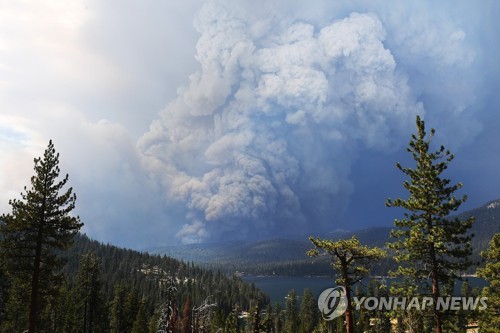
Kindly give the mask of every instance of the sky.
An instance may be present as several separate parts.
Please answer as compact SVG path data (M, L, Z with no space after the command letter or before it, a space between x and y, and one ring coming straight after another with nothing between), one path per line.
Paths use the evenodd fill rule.
M415 128L415 116L420 115L436 132L433 142L447 147L456 155L445 176L464 185L459 194L469 196L462 209L472 209L500 197L500 101L499 28L500 2L492 0L472 1L358 1L354 0L266 1L165 1L155 0L133 1L0 1L0 213L10 213L9 199L17 198L33 174L33 158L41 156L51 138L60 154L60 165L78 199L75 211L85 225L81 231L99 241L137 249L176 244L247 240L315 234L336 230L355 230L372 226L390 226L401 212L384 206L386 198L407 197L401 183L406 179L395 167L396 162L412 167L412 159L404 150Z

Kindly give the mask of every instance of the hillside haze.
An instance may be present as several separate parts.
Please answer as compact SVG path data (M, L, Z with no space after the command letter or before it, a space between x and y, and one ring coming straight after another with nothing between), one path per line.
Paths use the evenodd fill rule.
M151 253L165 255L175 258L230 272L238 271L252 274L275 275L319 275L332 274L328 263L327 258L309 258L305 252L313 247L308 239L309 235L304 234L302 238L287 239L283 238L257 241L249 241L195 244L157 248L148 250ZM470 216L475 216L475 221L470 232L475 235L472 240L473 258L477 263L481 261L480 252L487 248L492 236L500 231L500 198L477 208L462 213L458 215L462 220ZM337 230L320 235L312 235L318 237L332 239L346 239L356 235L362 243L371 246L384 247L387 242L391 241L389 234L392 227L373 227L356 231ZM384 262L379 269L381 273L388 268L389 262Z

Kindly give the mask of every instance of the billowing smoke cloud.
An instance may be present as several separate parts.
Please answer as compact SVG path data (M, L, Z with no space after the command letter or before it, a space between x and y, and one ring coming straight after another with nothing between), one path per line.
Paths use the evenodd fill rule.
M346 17L322 24L270 15L249 16L212 3L205 5L198 15L195 25L201 36L198 42L196 58L200 64L200 70L190 76L189 85L179 89L178 97L169 104L138 142L151 174L164 189L165 200L182 204L185 208L185 222L176 235L183 243L201 242L210 240L266 237L335 228L335 217L342 215L353 189L349 178L351 165L364 150L393 151L406 142L408 133L413 130L415 114L424 114L426 98L432 98L418 82L409 82L411 75L427 75L410 71L437 69L435 84L439 86L439 75L448 75L448 68L458 63L469 64L474 56L464 45L464 32L454 26L439 30L418 32L412 21L404 30L389 31L394 23L374 13L352 12ZM437 114L462 111L467 101L460 100L448 109L436 110ZM457 91L450 88L443 100L447 102Z

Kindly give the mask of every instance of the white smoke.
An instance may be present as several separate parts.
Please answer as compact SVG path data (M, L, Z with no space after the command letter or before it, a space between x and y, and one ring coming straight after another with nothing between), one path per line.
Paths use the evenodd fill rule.
M201 35L197 45L196 59L200 64L200 70L190 76L190 85L180 88L178 97L169 104L138 142L152 175L165 191L165 200L184 204L186 210L185 223L176 235L185 243L232 238L264 237L279 234L290 234L329 227L334 230L335 218L346 206L353 185L348 181L351 165L365 148L391 152L404 143L414 124L415 115L424 113L423 105L410 85L404 68L408 63L399 64L393 52L385 44L408 48L400 52L402 60L408 61L410 52L424 53L444 67L459 61L463 31L456 29L448 44L433 48L440 42L439 35L433 40L404 37L411 27L387 41L388 31L377 14L354 12L342 19L320 26L305 21L280 18L272 13L251 17L209 2L199 13L195 25ZM473 55L463 53L470 60Z

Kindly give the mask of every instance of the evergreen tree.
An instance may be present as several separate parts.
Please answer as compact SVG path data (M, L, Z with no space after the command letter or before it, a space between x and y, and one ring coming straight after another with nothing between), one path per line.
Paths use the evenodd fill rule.
M352 287L364 277L368 275L372 264L377 261L386 256L385 252L378 248L370 248L361 244L354 235L352 238L338 241L326 240L310 237L311 242L314 244L315 248L306 252L310 256L316 256L320 254L320 249L331 256L331 263L334 270L338 273L337 284L345 288L347 299L347 308L344 314L347 333L354 333L354 327L352 305L351 295Z
M370 327L370 319L373 314L372 312L367 310L363 307L362 307L355 313L354 318L357 328L362 332L369 331ZM373 280L370 280L367 288L366 292L361 284L358 284L355 289L354 294L359 300L363 297L370 297L375 296L373 284Z
M76 197L70 188L60 194L68 180L68 175L58 181L60 171L59 166L59 155L55 150L51 140L42 158L34 158L34 166L35 174L31 179L31 189L25 187L20 199L9 200L12 212L1 216L0 233L3 237L0 243L1 250L6 262L8 273L12 279L20 280L17 286L25 286L29 288L24 294L28 301L27 308L22 310L18 315L23 317L23 312L27 312L28 322L20 325L28 325L28 333L34 333L37 329L47 296L54 293L54 288L61 282L60 269L64 264L57 251L67 250L72 243L74 235L82 226L78 218L70 215L75 206ZM18 331L27 327L17 327Z
M274 329L276 333L280 333L283 332L283 327L282 308L280 304L277 301L274 307Z
M67 285L65 284L59 289L59 293L58 298L54 302L55 311L54 322L56 323L55 327L51 332L57 333L76 332L80 332L79 330L81 327L81 314L78 310L78 299L73 290L69 290Z
M123 306L123 313L125 321L124 324L124 330L119 332L127 331L128 333L132 328L140 306L140 302L136 291L128 291L125 302Z
M239 331L238 326L237 315L233 312L231 312L226 319L224 330L223 332L226 333L238 333Z
M486 279L489 283L489 286L483 289L483 297L488 297L486 304L487 304L487 308L480 313L479 319L480 332L491 333L498 332L500 325L500 233L496 233L491 241L489 249L481 254L487 259L485 268L479 268L477 273L479 277Z
M99 329L95 329L102 323L104 315L104 301L101 291L102 285L100 277L101 272L99 259L95 253L89 253L82 256L80 267L77 277L75 295L75 300L79 307L78 311L80 320L81 331L85 333L99 331Z
M457 217L453 219L449 218L450 213L456 211L467 198L466 195L460 198L454 197L454 192L461 188L463 184L450 185L450 180L442 177L442 173L447 169L454 157L443 145L436 151L430 152L430 144L435 132L434 128L427 137L424 121L417 116L416 120L417 134L413 134L407 150L412 156L416 163L416 168L405 168L398 163L396 167L411 179L402 185L409 193L409 199L387 200L386 205L390 207L400 207L407 211L404 219L394 221L396 228L391 233L391 237L398 239L388 246L396 251L395 259L400 265L395 274L412 279L418 284L431 277L431 292L435 305L442 294L440 288L445 284L452 283L458 272L466 270L471 264L469 257L473 251L470 244L471 236L467 233L473 222L473 217L466 220L461 220ZM442 313L434 306L433 316L436 333L442 333Z
M312 332L313 333L325 333L338 332L336 331L332 331L331 327L332 325L333 324L329 321L325 321L323 320L318 323L318 324L314 329Z
M110 318L111 333L119 333L126 332L128 327L128 323L130 319L127 315L127 310L125 304L128 298L128 290L124 285L120 283L115 286L114 297L111 303L111 320Z
M372 332L385 333L391 333L391 326L389 312L384 309L375 311L368 311L362 307L360 313L361 321L360 326L360 330L363 332L368 331ZM385 280L381 281L373 279L370 279L367 290L367 297L375 297L379 299L384 298L388 299L390 297L388 288L386 284L385 285ZM363 297L363 292L359 290L359 297Z
M131 333L148 333L148 322L146 316L145 302L143 299L140 304L139 309L136 316L133 324Z
M461 309L456 313L455 319L453 322L453 330L459 333L466 333L467 324L472 321L473 317L473 312ZM462 284L460 291L460 296L466 299L472 296L472 289L469 284L468 280L464 280Z
M25 296L30 285L22 279L13 279L10 285L6 307L6 319L0 326L2 332L18 332L22 329L23 331L28 321L28 313L26 309L28 305L28 300Z
M310 289L305 289L303 295L301 303L299 316L300 320L300 332L304 333L308 333L312 332L317 323L317 306L314 298L312 293Z
M149 319L148 326L148 332L151 333L157 333L158 331L158 327L159 315L158 313L154 313Z
M262 324L264 332L266 333L270 333L272 332L273 324L273 320L272 307L270 303L268 303L266 309L264 319Z
M8 284L8 278L6 273L5 266L3 263L2 257L0 255L0 323L4 322L6 318L6 306L8 294L9 285ZM0 327L1 329L1 324Z
M214 311L210 326L210 332L217 332L218 330L222 330L224 326L224 317L222 311L218 310L217 310L215 311Z
M285 319L284 332L298 332L299 324L300 324L299 320L299 316L297 302L297 296L293 288L286 297L285 308Z

